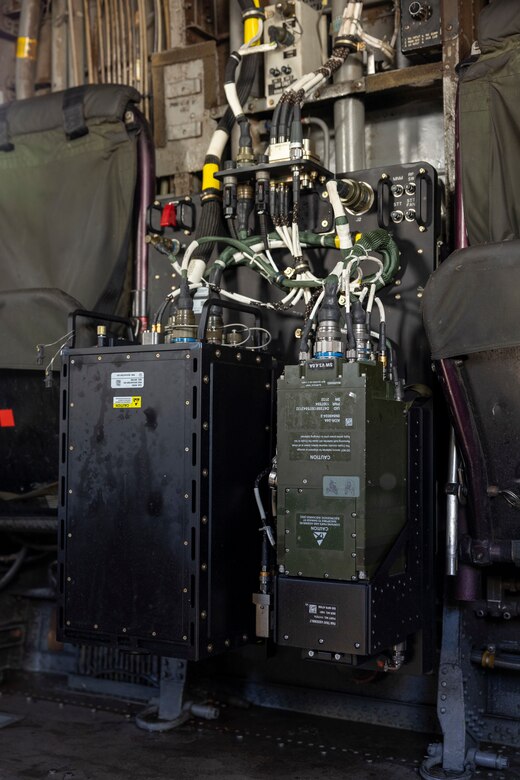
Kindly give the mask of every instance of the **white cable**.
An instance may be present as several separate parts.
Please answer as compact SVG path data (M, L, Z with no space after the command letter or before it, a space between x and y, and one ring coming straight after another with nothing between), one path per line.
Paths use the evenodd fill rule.
M305 95L306 97L317 90L322 84L326 82L327 77L320 73L320 74L315 75L311 82L304 87Z
M189 282L196 283L201 282L206 268L206 262L199 258L192 258L189 263L187 273Z
M261 498L259 488L255 486L254 493L262 524L261 530L265 531L265 532L272 547L275 547L275 541L272 530L266 521L267 519L264 507Z
M240 294L236 293L229 292L223 289L221 289L219 293L225 297L244 303L249 304L265 305L260 301L256 300Z
M307 279L307 280L315 282L318 284L320 284L322 280L319 279L309 270L303 274L303 278Z
M311 293L308 288L303 288L303 295L305 304L308 304L311 299Z
M302 250L300 242L299 234L299 230L297 222L292 222L292 244L294 252L294 257L298 258L302 258Z
M350 279L352 271L352 267L354 263L358 263L358 257L353 257L347 264L345 270L346 277L348 281L348 288L346 291L346 300L345 307L347 312L350 312L350 292L351 284Z
M359 303L363 303L365 298L366 297L369 290L369 288L365 286L364 288L360 290L358 298Z
M380 39L374 37L363 31L359 35L359 36L369 48L379 50L389 62L393 62L395 55L395 50L391 45Z
M278 45L276 41L255 46L254 48L245 49L241 47L239 51L242 57L259 53L263 53L271 51L277 48Z
M213 156L221 159L229 139L229 136L227 132L221 129L216 129L211 138L209 146L206 153L207 156Z
M373 307L374 298L375 296L376 286L377 285L373 284L370 287L370 291L366 309L367 314L370 315Z
M224 341L222 342L224 346L235 347L239 347L245 345L249 341L251 337L250 328L246 326L241 323L234 323L230 325L224 325L223 328L224 330L227 327L235 327L239 326L244 329L240 332L245 334L247 330L247 337L241 341L235 344L228 344Z
M299 290L298 288L294 287L295 288L291 288L290 292L280 301L280 305L281 304L287 305L293 298L295 298ZM292 302L291 305L294 305L294 302Z
M350 228L345 210L337 189L337 181L331 180L326 183L326 188L329 195L329 200L333 209L335 220L335 226L339 241L340 248L345 250L352 247L352 241L350 233ZM337 224L340 218L347 219L346 223Z
M62 351L66 345L68 341L72 338L74 331L71 331L70 334L64 343L60 344L58 349L53 356L44 370L45 375L48 375L52 369L54 362L58 356Z
M271 265L274 271L275 270L278 274L278 268L274 260L270 251L270 249L266 249L268 250L265 250L265 254Z
M179 275L181 274L181 267L178 262L177 260L173 260L171 261L170 262L171 266L175 272Z
M282 232L284 236L289 251L293 258L295 257L295 249L293 243L291 234L288 227L284 224L282 227Z
M243 329L244 332L249 329L249 327L242 323L238 322L237 323L233 323L225 324L222 326L223 329L230 328L234 327L235 328L239 327Z
M374 300L378 308L380 317L380 322L384 322L386 321L385 310L382 302L380 298L375 296Z
M360 21L363 9L363 3L358 0L349 0L344 9L342 16L342 21L338 33L338 37L353 36L359 35L361 28L362 30Z
M268 338L264 343L259 345L249 347L245 348L251 350L265 348L270 344L272 340L272 336L270 332L265 328L258 326L254 326L249 328L250 332L256 331L260 331L267 334Z
M62 336L58 339L50 343L44 344L38 344L38 347L50 347L54 346L59 343L69 339L74 333L74 330L72 330Z
M181 272L188 271L189 263L194 252L199 246L198 240L193 240L188 246L184 254L181 267Z
M284 246L288 249L291 255L294 256L291 238L290 237L286 226L275 226L275 229L278 234L283 242Z
M226 97L228 104L236 118L244 114L239 98L238 99L237 87L235 82L232 82L224 84L224 89Z
M299 288L294 288L296 292L296 295L294 299L291 303L292 307L296 306L299 301L303 296L304 290L303 286Z

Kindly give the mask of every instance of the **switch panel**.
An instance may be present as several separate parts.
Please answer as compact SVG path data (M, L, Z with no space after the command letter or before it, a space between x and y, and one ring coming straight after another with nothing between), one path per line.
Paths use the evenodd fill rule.
M440 0L431 0L410 2L406 0L401 3L401 47L403 54L410 58L422 61L440 52L442 44L442 37Z
M264 43L277 42L277 48L265 54L265 96L269 107L276 105L283 91L302 76L320 67L322 63L322 55L318 30L319 14L316 10L301 0L296 0L292 3L271 5L265 8ZM302 43L302 32L305 28L305 47Z

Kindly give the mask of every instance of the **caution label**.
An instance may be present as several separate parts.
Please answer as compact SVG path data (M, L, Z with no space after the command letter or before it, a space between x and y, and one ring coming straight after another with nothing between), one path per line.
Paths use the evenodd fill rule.
M141 408L142 402L142 396L118 396L113 398L113 408L119 409L126 408Z
M309 549L318 547L324 549L340 551L344 549L344 534L343 529L344 521L342 516L334 515L315 515L299 514L297 517L297 547Z

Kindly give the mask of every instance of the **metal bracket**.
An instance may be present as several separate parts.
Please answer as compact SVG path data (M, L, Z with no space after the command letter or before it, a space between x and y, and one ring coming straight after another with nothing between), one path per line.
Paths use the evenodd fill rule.
M443 735L443 744L431 744L428 748L428 755L419 770L423 780L437 780L448 777L452 780L469 780L477 766L495 769L505 769L508 765L507 759L494 753L480 751L474 745L466 729L466 721L463 677L460 656L461 611L459 606L445 605L443 615L443 630L437 700L437 713Z
M197 704L193 702L184 702L184 697L187 669L187 661L182 659L163 657L161 661L161 672L159 698L136 717L135 721L137 726L144 730L152 732L161 732L173 730L187 721L191 715L206 719L216 719L219 715L219 709L209 704Z
M173 658L163 658L161 662L161 672L158 716L160 720L169 721L173 721L182 715L184 691L186 679L187 667L187 661Z

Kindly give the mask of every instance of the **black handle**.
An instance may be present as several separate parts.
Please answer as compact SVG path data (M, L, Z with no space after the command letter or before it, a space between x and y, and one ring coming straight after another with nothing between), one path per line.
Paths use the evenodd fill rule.
M181 200L176 202L177 214L177 228L180 229L187 230L190 234L195 230L196 222L196 213L195 204L190 200Z
M381 178L378 183L377 190L377 206L378 224L380 228L387 229L390 225L390 210L391 182L390 178Z
M415 179L416 189L416 222L421 227L426 228L431 225L433 218L433 199L434 193L433 182L431 177L426 169L421 169L417 174Z
M146 214L146 225L147 233L152 233L158 235L163 235L166 229L160 225L160 218L162 215L163 206L157 201L155 201L148 206ZM159 212L159 225L155 225L153 220L154 212Z
M76 319L82 318L105 322L111 322L126 325L130 343L136 343L134 332L134 324L131 319L122 317L116 315L106 314L88 310L77 309L68 314L68 332L71 332L70 348L74 348L76 339Z

